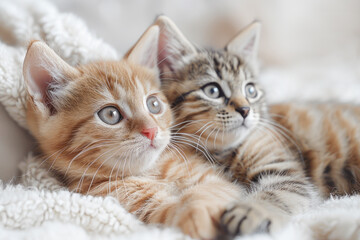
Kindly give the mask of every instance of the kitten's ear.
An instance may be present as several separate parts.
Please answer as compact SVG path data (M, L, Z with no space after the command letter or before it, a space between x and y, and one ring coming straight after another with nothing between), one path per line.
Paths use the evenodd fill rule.
M29 45L23 66L23 74L25 81L27 91L33 100L35 104L43 113L52 114L56 112L56 108L64 87L68 84L69 80L79 74L80 74L78 70L72 67L63 60L51 49L44 43L40 41L34 41Z
M259 41L261 28L261 23L257 21L255 21L249 25L238 34L226 45L225 50L233 53L238 55L244 60L248 62L252 62L256 60L258 52Z
M137 64L150 68L155 69L157 69L157 59L158 47L159 31L159 27L157 26L152 26L147 29L147 30L140 38L134 46L126 53L124 58L125 58L134 63Z
M183 61L183 57L191 55L196 53L196 49L185 37L173 22L168 17L164 16L159 16L156 20L154 24L159 26L160 28L158 62L158 66L162 72L166 68L171 71L177 68Z

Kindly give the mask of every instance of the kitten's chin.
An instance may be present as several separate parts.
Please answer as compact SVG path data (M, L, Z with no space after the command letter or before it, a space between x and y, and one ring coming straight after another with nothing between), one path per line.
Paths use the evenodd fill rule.
M166 145L164 146L159 146L153 147L155 146L149 146L143 153L136 165L139 167L134 166L134 168L138 168L139 169L139 173L142 173L150 169L154 168L161 155L165 149Z
M257 124L255 120L250 117L247 120L245 124L243 123L229 130L225 133L227 141L222 144L222 149L226 149L233 148L237 147L245 141L255 129Z
M132 153L131 159L132 160L128 161L127 168L127 170L125 166L124 170L126 175L139 175L146 171L151 169L155 167L157 162L161 155L164 151L169 141L168 139L162 139L162 140L154 142L155 143L145 143L142 147L138 147L137 149L137 153L133 154Z
M217 138L216 140L216 144L210 141L207 141L206 147L212 152L217 152L225 150L223 149L228 149L235 148L242 144L251 133L253 131L253 127L246 126L240 126L227 131L222 132L224 133L219 133Z

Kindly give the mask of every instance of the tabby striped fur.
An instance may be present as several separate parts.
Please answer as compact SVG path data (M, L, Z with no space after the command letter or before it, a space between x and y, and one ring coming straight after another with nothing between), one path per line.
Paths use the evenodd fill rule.
M288 104L278 104L270 106L269 111L274 122L279 125L294 139L302 154L306 174L311 178L314 183L319 189L323 197L328 197L331 195L348 195L360 192L360 130L359 126L360 120L360 106L356 105L335 103L328 104L320 103L290 103Z
M266 102L264 92L257 82L256 56L260 27L259 23L253 23L238 35L222 50L196 49L167 17L160 16L155 23L161 27L158 62L161 70L163 90L173 108L176 121L180 126L176 131L189 135L193 141L198 141L206 146L215 157L219 167L230 174L233 180L247 189L247 196L240 199L222 217L224 228L233 235L251 233L264 230L272 232L283 225L289 216L303 211L318 203L320 199L335 195L358 193L360 189L360 130L359 126L360 114L360 107L347 104L301 104L295 103L274 105L269 107ZM218 87L223 94L213 99L209 98L203 87L210 84ZM255 87L257 94L253 96L246 92L249 84ZM244 118L241 107L248 107L250 110ZM190 135L195 133L197 137Z

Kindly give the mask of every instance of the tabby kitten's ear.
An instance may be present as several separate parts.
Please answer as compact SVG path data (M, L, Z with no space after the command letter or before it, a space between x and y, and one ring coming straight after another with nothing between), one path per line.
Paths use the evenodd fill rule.
M63 60L50 48L44 43L40 41L33 41L30 45L26 54L23 67L23 74L27 90L37 108L44 114L50 115L55 113L60 103L61 98L64 95L65 87L69 82L73 78L80 74L79 71L68 64Z
M260 23L256 21L249 25L232 39L226 46L225 49L226 50L233 53L238 55L239 56L245 61L249 63L253 63L256 59L257 58L259 42L261 27L261 23Z
M173 22L168 17L164 16L159 16L156 20L154 24L159 26L160 28L159 44L158 63L159 67L162 72L168 70L172 71L178 68L183 62L183 57L186 56L191 55L196 53L196 49L185 37Z
M126 53L124 58L133 63L153 69L158 70L157 65L158 44L159 36L159 27L154 25L147 29L147 30L140 38L132 48Z

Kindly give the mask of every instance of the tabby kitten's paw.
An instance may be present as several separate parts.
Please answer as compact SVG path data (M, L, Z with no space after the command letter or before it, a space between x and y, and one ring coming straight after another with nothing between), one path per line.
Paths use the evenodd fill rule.
M256 233L267 232L271 232L283 224L285 219L285 215L279 212L278 213L279 209L275 207L271 208L269 206L265 207L265 204L261 202L247 203L249 202L244 202L240 203L237 203L232 206L222 213L220 222L220 226L225 233L232 236L249 234Z

